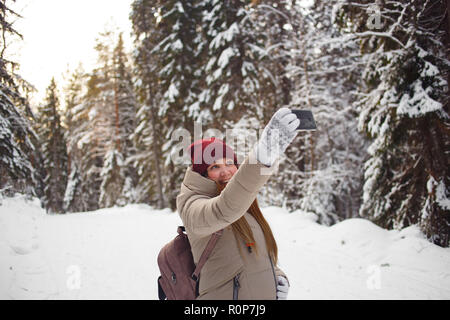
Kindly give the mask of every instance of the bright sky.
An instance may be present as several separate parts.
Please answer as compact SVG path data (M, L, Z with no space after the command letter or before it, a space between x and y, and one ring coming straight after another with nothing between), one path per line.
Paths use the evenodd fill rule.
M117 26L124 34L124 38L127 48L130 44L131 23L129 19L130 7L132 0L17 0L16 2L8 1L10 7L22 15L23 19L17 19L13 27L23 35L24 41L18 40L8 47L7 57L16 62L20 63L20 69L18 73L26 80L32 83L38 91L33 100L33 104L42 100L45 95L45 90L53 76L62 87L62 75L69 69L74 70L81 61L86 71L90 70L95 64L97 56L94 49L95 40L100 32L104 31L106 26Z

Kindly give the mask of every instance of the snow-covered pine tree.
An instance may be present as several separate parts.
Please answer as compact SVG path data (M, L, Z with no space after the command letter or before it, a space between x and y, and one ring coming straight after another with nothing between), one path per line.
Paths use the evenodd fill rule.
M133 151L134 146L130 137L135 128L136 104L136 99L133 86L131 69L128 63L128 58L124 46L122 34L120 34L117 44L113 52L114 86L116 108L116 137L120 140L118 148L125 156L126 159Z
M107 40L111 38L109 32L105 32L97 42L96 49L98 53L98 66L87 75L86 92L82 97L82 101L74 110L74 120L80 125L74 128L75 132L74 138L77 146L80 152L80 167L83 202L86 211L95 210L99 208L100 189L102 182L100 175L102 171L104 159L107 152L111 149L115 142L114 138L115 126L114 97L114 90L113 88L110 53L111 43Z
M202 0L199 5L203 13L202 22L200 26L205 39L198 51L202 58L202 74L200 86L202 90L198 96L198 101L195 109L208 110L208 113L203 112L201 122L221 131L225 119L236 123L246 112L261 117L261 105L264 101L259 99L258 94L262 89L259 78L263 70L258 70L258 62L265 53L264 48L263 38L258 37L254 20L250 16L255 11L251 6L251 1L232 1Z
M64 198L64 210L67 212L78 212L87 210L87 204L84 203L82 177L80 169L82 166L82 150L78 147L79 135L82 131L81 130L86 129L88 125L87 120L87 114L83 112L83 106L82 102L85 73L81 65L77 69L70 74L67 80L67 84L64 89L65 103L65 118L66 135L68 158L68 178L66 190ZM81 116L85 114L85 117Z
M103 166L100 176L101 182L99 203L100 207L110 207L116 205L124 205L130 202L134 202L134 198L133 187L135 183L134 178L134 167L126 165L125 161L132 156L134 149L131 136L135 128L135 111L136 105L132 82L123 43L122 35L119 35L117 44L111 54L111 66L110 77L107 81L111 82L113 90L113 116L109 125L112 130L111 136L103 162Z
M68 137L68 146L70 157L70 176L65 201L68 210L75 211L95 210L99 207L121 205L134 201L133 192L135 172L133 168L125 162L134 152L131 135L134 130L136 101L133 88L131 72L127 60L121 35L117 36L114 31L106 30L100 34L95 47L98 56L97 67L88 74L84 74L83 70L76 70L69 81L66 91L66 97Z
M121 195L118 200L118 204L123 205L123 204L135 202L135 195L134 188L137 182L137 174L131 160L136 151L133 141L132 136L136 127L136 122L137 102L132 79L132 69L128 62L128 57L125 51L122 33L121 33L113 53L114 83L115 104L116 114L116 141L119 140L116 149L121 155L123 159L123 165L122 172L124 181L121 187Z
M158 103L161 99L159 91L158 63L152 53L152 49L169 34L165 28L160 28L158 22L160 20L159 1L151 0L137 0L132 3L132 10L130 17L132 24L136 50L133 55L135 69L137 97L140 104L136 116L136 127L133 138L137 153L132 157L138 176L138 181L136 189L136 201L155 205L160 208L166 207L165 196L163 192L162 155L161 149L164 141L162 118L158 115Z
M258 47L252 46L254 50L258 52L256 63L260 90L259 89L257 99L259 108L257 114L261 121L260 125L265 125L271 118L275 111L284 106L289 106L292 99L293 81L286 71L286 68L291 61L291 57L288 53L296 39L297 34L295 25L299 23L296 19L295 7L289 0L261 0L257 1L252 1L252 5L248 6L248 18L251 22L251 28L253 33L258 41Z
M18 192L23 192L28 194L35 195L31 187L33 184L33 164L34 160L32 156L35 146L29 136L35 135L29 121L16 105L20 97L14 86L9 86L12 79L6 70L5 61L0 58L0 125L0 152L1 156L0 167L0 193L11 194Z
M104 159L109 146L112 142L111 114L113 114L113 104L112 99L105 100L102 94L102 87L105 79L94 72L90 77L88 81L88 89L81 108L80 109L80 116L87 112L87 126L86 130L82 130L80 138L78 142L78 147L83 150L82 154L81 167L83 186L83 195L87 195L86 202L88 211L99 209L100 187L102 181L100 176L103 166Z
M38 133L42 143L41 147L43 156L43 165L45 172L44 184L45 184L43 199L41 199L46 210L51 213L64 213L64 207L63 203L67 180L67 157L66 142L64 136L64 130L61 124L59 105L59 97L57 86L53 77L47 89L47 93L44 104L39 107Z
M169 0L160 3L159 7L158 28L162 29L165 37L158 42L151 52L153 58L157 64L158 90L161 95L158 105L158 113L163 125L163 136L162 155L164 160L163 167L164 182L163 191L168 202L167 204L171 209L176 210L176 197L185 172L184 166L173 163L171 153L174 146L180 142L170 139L175 130L182 128L193 131L193 117L189 115L189 108L197 98L199 86L198 60L197 49L194 42L198 36L197 26L200 14L199 7L195 6L193 1L183 0Z
M0 4L0 27L2 34L0 41L0 193L10 195L16 192L20 192L35 196L41 196L41 186L42 182L39 176L40 155L38 138L32 127L33 114L29 109L27 99L21 94L20 76L15 73L16 63L10 61L6 58L7 44L9 37L23 38L13 27L12 20L20 16L9 8L3 0Z
M100 174L101 182L100 189L99 206L102 208L111 207L115 205L125 205L126 203L122 197L122 190L125 180L123 174L124 167L122 154L117 149L113 148L106 153L104 159L103 166L102 170Z
M93 150L90 166L91 177L94 181L93 187L97 188L96 194L97 194L98 207L102 207L112 205L116 199L110 198L108 193L112 189L107 185L112 184L116 189L124 183L123 171L116 166L118 164L122 165L123 161L114 161L113 157L117 153L113 151L119 149L121 143L119 122L118 83L116 79L117 74L115 69L113 55L115 44L117 38L112 30L106 30L99 34L95 48L97 52L97 66L92 72L88 84L89 89L86 102L88 103L89 107L90 136ZM121 195L121 187L120 191L114 191ZM124 157L120 156L120 160ZM115 167L111 167L114 163Z
M443 43L448 43L448 1L412 1L400 0L378 3L374 6L363 1L352 1L343 5L340 10L345 26L349 32L348 39L358 39L361 45L364 84L360 89L357 104L360 111L360 126L373 140L369 150L370 157L365 166L365 178L363 202L360 212L362 216L370 218L382 227L399 229L417 223L431 241L442 246L449 246L450 229L449 178L449 140L448 78L450 62Z
M334 7L338 1L316 1L306 8L300 3L293 4L290 24L296 34L286 39L282 53L290 57L290 62L285 71L294 82L292 93L291 108L312 110L318 126L318 131L310 133L300 133L287 152L286 160L280 167L279 179L282 192L285 196L284 203L291 210L300 209L316 213L320 223L329 225L350 217L357 215L360 203L360 190L362 186L362 166L365 152L364 139L357 130L357 112L351 108L352 94L356 85L355 79L359 74L354 54L359 50L355 42L345 41L334 20Z

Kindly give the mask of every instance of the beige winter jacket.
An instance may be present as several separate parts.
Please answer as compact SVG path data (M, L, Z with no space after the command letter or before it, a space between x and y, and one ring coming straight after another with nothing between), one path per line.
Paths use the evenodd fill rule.
M274 170L256 161L252 151L248 156L219 196L215 182L198 174L189 167L185 175L177 201L177 209L185 227L191 244L195 263L197 263L212 233L224 228L223 233L200 274L199 293L198 299L219 300L232 300L238 274L238 300L259 299L263 300L276 299L276 275L286 276L277 266L273 266L266 247L263 231L257 222L247 211L257 195L260 189L270 177ZM231 228L231 224L243 216L244 215L252 229L258 249L258 253L248 251L243 241L239 242L243 256L241 256L236 239Z

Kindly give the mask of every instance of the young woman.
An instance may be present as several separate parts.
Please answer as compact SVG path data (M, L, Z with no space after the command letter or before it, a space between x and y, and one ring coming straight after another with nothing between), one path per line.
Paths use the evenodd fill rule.
M198 299L219 300L240 299L286 299L289 287L286 275L277 267L278 255L277 245L269 225L261 213L256 198L259 191L273 172L273 165L294 138L299 122L294 114L287 108L282 108L276 112L264 130L259 141L242 164L238 164L236 156L232 149L221 140L213 138L196 141L190 147L192 165L188 168L177 199L177 208L185 227L190 241L195 263L197 263L212 234L223 229L222 234L200 274L199 291Z

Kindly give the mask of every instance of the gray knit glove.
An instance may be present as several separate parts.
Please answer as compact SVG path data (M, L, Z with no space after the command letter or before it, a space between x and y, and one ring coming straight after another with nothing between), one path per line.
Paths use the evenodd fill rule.
M277 285L276 292L277 300L287 300L287 298L289 290L289 283L287 279L285 277L281 276L277 276Z
M260 138L255 147L255 154L258 161L266 166L271 167L280 156L282 155L299 132L295 129L299 126L300 121L296 116L289 108L283 107L274 114L262 133Z

